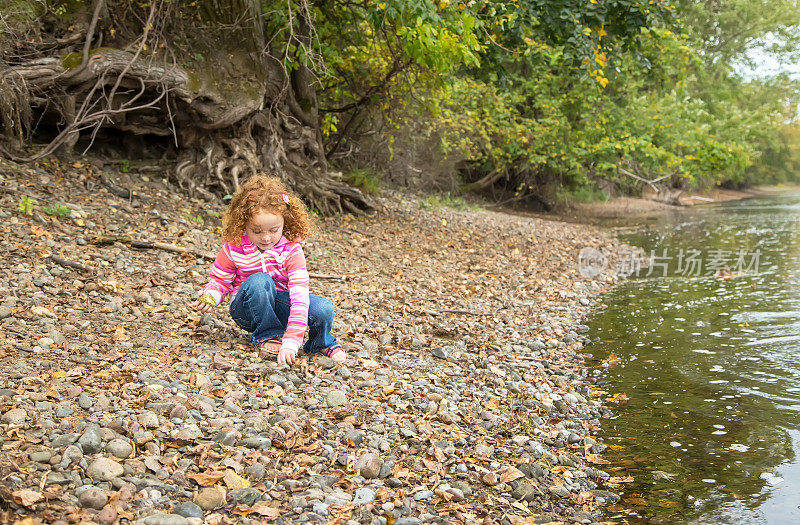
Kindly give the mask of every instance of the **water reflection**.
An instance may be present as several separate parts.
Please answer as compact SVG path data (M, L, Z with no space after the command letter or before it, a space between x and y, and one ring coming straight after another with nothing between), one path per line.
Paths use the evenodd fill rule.
M597 380L609 394L625 392L630 402L616 410L617 418L603 423L604 437L611 448L605 457L623 468L615 476L633 475L637 482L619 487L624 500L607 515L632 522L677 523L800 523L800 464L795 456L800 445L798 419L800 412L800 224L800 195L794 194L731 203L669 214L639 228L620 230L620 237L650 253L671 255L669 270L646 277L634 277L607 299L608 308L596 314L590 324L593 337L600 338L593 351L597 361ZM757 273L749 275L718 274L723 264L703 266L703 271L688 275L673 264L675 254L700 251L705 262L715 255L731 267L738 252L759 253ZM612 367L605 360L614 351L620 362Z

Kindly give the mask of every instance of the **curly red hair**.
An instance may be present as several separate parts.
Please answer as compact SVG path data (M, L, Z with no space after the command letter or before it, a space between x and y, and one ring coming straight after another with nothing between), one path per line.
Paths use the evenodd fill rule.
M283 234L289 241L296 242L306 241L312 234L312 225L306 205L297 195L290 191L280 179L262 174L256 174L248 179L237 191L222 219L223 227L223 241L239 245L247 224L254 215L260 212L270 213L283 216L284 220ZM289 205L283 200L283 194L289 197Z

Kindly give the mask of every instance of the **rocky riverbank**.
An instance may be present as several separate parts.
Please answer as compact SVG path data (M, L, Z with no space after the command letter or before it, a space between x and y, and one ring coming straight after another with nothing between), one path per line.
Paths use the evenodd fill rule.
M201 253L218 249L219 208L189 198L152 175L111 172L81 161L67 167L54 162L32 167L0 165L2 223L0 389L0 522L136 522L150 525L218 523L535 523L551 521L590 523L599 518L598 507L614 500L600 454L605 447L593 437L605 415L604 394L587 383L582 320L617 277L607 270L592 280L580 277L575 259L581 247L592 246L614 258L621 246L591 227L490 212L432 209L402 195L383 198L375 216L320 219L320 232L305 248L312 276L311 292L330 297L336 305L335 334L351 352L346 366L337 367L330 359L302 357L294 367L261 361L223 309L202 317L186 307L206 280L210 263ZM162 249L136 249L133 241L166 243L195 251L180 254ZM115 236L118 242L97 245L97 236Z

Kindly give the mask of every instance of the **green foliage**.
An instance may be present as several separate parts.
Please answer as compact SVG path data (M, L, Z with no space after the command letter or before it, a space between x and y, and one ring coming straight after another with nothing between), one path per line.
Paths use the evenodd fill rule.
M60 203L55 204L55 205L42 208L42 211L46 214L52 216L57 216L62 218L67 217L71 214L72 210L66 206Z
M199 215L194 215L188 210L183 213L182 218L187 222L191 224L202 225L204 224L203 216Z
M442 195L429 195L420 201L420 207L426 209L438 209L447 208L459 210L480 210L481 207L467 202L463 197L453 196L452 197L449 192Z
M352 186L354 186L371 195L378 195L380 192L380 177L372 171L365 169L355 169L343 175L343 180Z
M28 215L32 215L35 207L38 203L38 200L22 195L20 199L18 206L19 211L24 214Z

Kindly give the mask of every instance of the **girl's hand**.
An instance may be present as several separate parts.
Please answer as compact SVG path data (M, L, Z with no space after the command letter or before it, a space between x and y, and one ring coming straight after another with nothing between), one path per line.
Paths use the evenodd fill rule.
M195 310L200 311L206 313L210 312L216 304L215 300L211 295L207 294L202 294L199 298L190 304L190 307Z
M287 363L285 364L291 365L295 362L297 354L297 350L292 349L282 346L279 351L277 358L277 363L280 364Z

